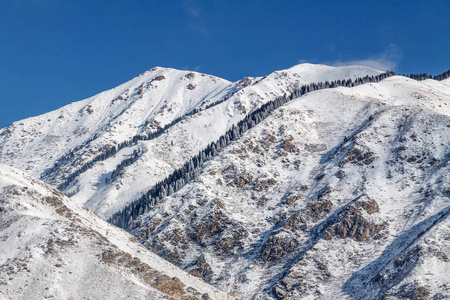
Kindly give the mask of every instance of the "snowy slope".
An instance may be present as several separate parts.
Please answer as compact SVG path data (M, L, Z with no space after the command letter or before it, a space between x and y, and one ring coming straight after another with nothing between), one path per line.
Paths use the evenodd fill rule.
M206 293L213 299L225 299L226 295L194 277L190 276L144 248L129 234L105 222L93 213L75 205L66 197L48 185L14 168L0 165L0 296L17 297L25 299L129 299L184 299L189 296L193 299L199 299Z
M208 75L159 67L155 67L124 84L82 101L73 103L43 115L16 122L1 131L0 144L0 162L20 168L37 177L41 176L45 169L51 167L60 157L73 151L76 163L89 159L103 147L116 144L127 140L134 135L141 133L153 131L157 126L163 126L175 119L184 115L193 109L214 99L219 98L232 91L233 87L230 82ZM74 150L80 147L78 151Z
M285 70L277 71L260 78L247 77L233 84L208 75L170 69L155 68L121 86L83 101L75 103L54 112L18 122L3 130L4 135L0 139L0 162L25 170L35 176L40 176L60 158L65 156L65 160L60 160L57 168L42 179L55 186L103 151L140 133L155 130L155 126L162 126L198 107L205 109L185 118L157 138L124 148L112 157L96 163L74 179L64 192L72 196L73 200L89 208L103 217L108 217L178 168L208 144L214 141L233 125L244 118L247 113L303 84L320 81L353 78L377 74L381 72L362 66L332 67L322 65L302 64ZM130 157L136 150L142 154L137 162L125 168L118 179L105 186L105 181L123 160ZM217 105L207 108L211 103L224 101ZM187 84L193 84L196 89L190 90ZM163 81L154 80L159 76L164 76ZM92 114L85 112L91 106ZM41 128L48 121L48 127ZM65 116L58 120L59 115ZM86 142L95 138L91 143Z
M377 83L350 88L343 87L312 92L283 106L208 163L197 180L163 201L156 208L136 222L134 233L142 243L168 260L222 288L230 282L233 290L247 298L251 296L296 299L334 299L338 298L377 299L385 297L392 299L439 297L450 297L450 259L449 215L450 211L450 79L440 82L429 80L419 82L404 77L396 76Z
M148 248L194 275L203 278L223 290L230 288L239 296L260 298L322 299L349 298L358 299L448 297L450 284L445 274L450 273L448 224L449 204L450 81L425 80L420 82L396 75L379 83L364 84L353 88L340 87L312 92L285 105L229 146L204 166L198 179L166 199L135 223L133 233ZM187 285L210 295L215 291L159 260L129 240L129 236L100 221L92 214L78 208L81 204L104 218L110 216L140 196L223 134L248 114L275 98L291 92L303 84L376 75L381 71L359 66L333 67L321 65L302 64L261 77L246 77L235 83L204 74L160 68L155 68L116 88L41 116L19 121L0 131L0 162L39 176L54 186L64 183L64 193L71 195L70 201L60 195L55 195L86 224L87 231L94 230L109 242L161 272L172 269L169 278L176 276ZM37 239L45 251L38 254L32 276L16 275L11 289L0 289L0 294L17 295L26 285L25 281L45 269L49 277L55 276L56 271L79 261L75 254L54 256L46 242L57 238L67 245L68 235L59 236L60 232L73 232L48 205L31 212L10 214L14 224L4 236L18 236L17 228L30 221L22 216L31 215L32 227L38 229ZM93 279L83 277L93 265L126 290L129 296L141 297L144 292L137 285L152 293L159 293L138 274L125 268L120 276L110 274L123 256L110 255L109 244L98 247L99 242L80 233L78 245L89 245L89 264L80 266L77 279L81 284ZM15 257L26 258L21 239L10 247L10 238L0 249L15 249L3 264L7 269ZM150 139L128 142L138 135L153 133L169 123L170 128ZM62 283L52 288L42 282L43 291L47 287L65 298L66 277L61 276ZM45 254L55 267L39 267ZM94 288L86 291L89 295L99 295L103 290ZM21 198L26 191L16 190L8 193ZM8 168L5 177L18 178ZM22 263L14 263L15 268L4 273L19 270ZM70 294L82 293L74 286ZM111 148L120 146L120 150L111 154ZM29 199L25 204L31 208L35 204Z

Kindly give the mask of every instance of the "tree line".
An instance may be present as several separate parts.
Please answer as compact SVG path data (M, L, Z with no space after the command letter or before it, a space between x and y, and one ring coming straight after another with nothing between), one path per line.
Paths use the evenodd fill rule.
M236 91L231 94L225 96L219 100L202 108L196 108L182 116L175 119L171 122L163 127L158 126L155 131L147 134L142 134L136 135L128 140L106 149L95 157L67 176L63 182L56 187L62 191L69 187L74 180L81 174L85 172L93 166L96 162L103 161L113 156L119 151L124 148L136 145L139 140L146 141L157 138L167 131L171 127L182 121L187 117L222 103L235 94ZM348 79L322 82L305 85L293 90L288 98L291 100L300 96L308 92L326 88L332 88L340 86L349 87L353 87L357 85L373 82L377 82L388 77L396 75L393 71L389 71L375 76L365 76L354 80ZM82 145L76 147L69 153L65 155L51 168L47 169L41 178L45 177L53 173L55 178L58 173L59 167L63 162L67 162L74 157L74 153L84 147L99 136L99 132ZM417 80L423 80L431 78L438 80L443 80L450 77L450 70L435 76L427 75L426 73L420 74L416 74L402 75ZM117 166L110 179L108 179L107 184L115 180L120 175L120 171L125 167L135 162L139 156L133 157L124 160Z
M180 168L176 170L170 175L143 194L142 196L111 216L108 221L113 224L127 230L140 215L147 212L163 198L170 195L179 190L186 184L196 177L205 162L218 155L220 151L226 147L232 142L238 139L248 130L254 127L266 118L270 113L291 100L302 96L310 92L318 90L339 87L339 86L352 87L367 83L378 82L388 77L396 75L394 72L387 72L374 76L365 76L354 80L350 79L320 82L303 85L293 90L290 94L286 94L266 103L259 108L248 114L245 118L234 125L223 135L217 140L211 143L194 157L190 159Z
M64 181L57 186L58 190L62 191L69 187L74 180L81 174L85 172L89 169L96 163L100 161L103 161L115 155L119 151L124 148L136 145L138 141L148 141L157 138L167 131L171 127L182 121L186 118L199 112L210 108L224 102L237 92L236 91L221 98L221 99L202 108L195 108L188 112L182 116L175 119L171 122L162 127L158 126L155 131L145 134L135 135L127 141L121 142L116 146L112 146L110 149L104 150L89 161L85 163L79 168L65 177ZM45 170L40 179L50 178L48 181L54 180L59 173L60 167L63 164L68 162L75 157L75 152L85 147L94 140L100 136L100 133L96 133L94 136L81 145L77 146L68 153L59 158L56 163L52 167ZM132 163L137 159L126 159ZM112 180L118 177L115 176Z

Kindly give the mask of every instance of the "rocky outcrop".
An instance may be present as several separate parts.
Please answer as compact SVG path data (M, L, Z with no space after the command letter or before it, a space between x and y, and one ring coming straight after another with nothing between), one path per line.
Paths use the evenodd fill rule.
M241 173L238 177L237 176L231 184L237 187L241 188L248 184L252 182L253 178L252 174L244 173L242 175Z
M254 190L259 191L267 190L270 186L273 186L276 182L276 180L272 178L268 178L270 179L266 179L256 182L254 186Z
M145 263L141 262L139 258L130 256L130 254L114 248L111 248L102 253L100 260L107 264L118 265L131 270L132 273L141 277L154 288L172 297L178 297L186 294L185 286L178 278L174 277L172 278L153 269Z
M158 277L151 286L168 295L173 297L177 297L181 296L185 294L184 288L185 286L179 279L175 277L171 278L170 277L166 275L161 275L163 276Z
M284 225L284 228L289 229L294 231L299 229L305 231L306 231L308 222L315 222L323 217L330 212L333 205L330 200L321 200L314 202L310 202L300 211L296 212L290 216Z
M241 79L238 83L238 85L242 87L246 87L250 85L252 82L252 81L249 77L245 77Z
M387 224L385 223L377 224L367 220L364 216L363 210L370 214L375 213L379 211L378 204L374 199L369 201L361 202L356 202L346 208L338 214L336 223L327 229L326 233L324 234L323 238L329 240L334 237L343 238L351 238L360 242L373 238L377 239L382 237L381 232L386 228Z
M297 249L301 245L295 238L291 237L285 237L271 236L267 242L263 246L260 253L260 260L263 262L271 261L275 261L289 253L290 253Z
M189 271L190 274L197 277L204 278L208 276L211 271L211 268L209 264L207 263L205 258L204 255L202 255L195 261L194 266L194 268Z
M184 76L188 79L193 79L195 77L195 73L191 72L187 74Z
M410 283L402 285L396 289L395 289L384 294L387 299L390 296L394 296L398 298L399 299L422 300L429 299L430 295L430 294L429 290L425 287L416 282L412 282L414 283ZM431 298L433 299L441 299L438 294L436 297Z
M290 137L290 138L284 141L282 146L280 147L284 150L288 152L293 153L298 151L296 147L294 146L293 142L294 138L292 137Z
M350 162L354 164L363 165L370 165L375 160L375 156L374 153L368 150L364 150L362 146L355 145L349 150L343 159L339 162L339 166L341 166L341 167Z

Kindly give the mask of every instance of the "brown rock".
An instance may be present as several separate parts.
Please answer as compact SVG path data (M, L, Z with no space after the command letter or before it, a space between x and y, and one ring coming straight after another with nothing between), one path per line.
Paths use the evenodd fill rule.
M195 268L188 272L190 274L197 277L203 278L208 275L211 271L211 269L204 256L205 255L201 255L197 260L195 263Z
M186 286L176 277L170 278L170 277L166 275L162 275L157 278L155 282L151 284L151 286L160 291L164 293L173 297L177 297L181 296L185 294L184 287Z
M294 251L295 249L299 247L299 242L294 238L280 238L275 236L271 236L268 240L263 246L260 253L260 259L264 262L277 260L283 256Z
M378 212L379 212L379 208L378 203L374 200L370 200L370 201L362 203L362 207L370 214L372 214Z
M265 190L270 186L275 184L276 182L276 180L272 178L268 179L266 179L258 182L256 183L255 184L254 188L256 191L260 191Z
M244 173L236 177L233 182L235 186L239 187L241 188L247 184L251 183L253 179L252 175Z
M189 73L184 76L188 79L193 79L195 77L195 73L189 72L191 73Z
M297 149L296 148L292 143L293 139L294 140L292 136L291 138L290 138L285 141L284 142L281 148L286 151L289 152L296 152Z
M345 238L351 238L357 241L364 241L375 236L375 235L379 233L386 227L386 223L380 224L375 224L368 221L362 215L361 207L365 209L369 214L378 211L378 204L373 200L367 202L357 202L348 207L338 215L337 222L329 228L327 230L324 236L325 239L331 239L332 237Z
M300 195L296 195L292 197L291 197L287 199L286 199L284 203L289 206L290 205L294 203L302 197Z
M245 87L249 86L252 82L252 81L249 77L245 77L241 79L238 83L239 86Z
M305 215L314 221L319 219L323 214L324 213L329 213L333 204L330 200L321 200L313 203L311 202L306 205L306 206L302 211L304 215Z

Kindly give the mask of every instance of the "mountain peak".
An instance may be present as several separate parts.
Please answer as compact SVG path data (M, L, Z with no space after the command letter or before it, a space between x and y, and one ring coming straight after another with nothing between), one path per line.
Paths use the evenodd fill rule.
M450 188L448 159L450 134L450 86L447 72L431 79L425 74L398 76L362 66L333 67L324 65L301 64L291 68L273 72L263 77L246 77L234 83L201 73L157 67L114 89L43 115L17 122L0 132L0 162L17 167L42 179L70 197L53 190L32 192L42 185L35 181L23 182L32 188L9 190L7 186L19 184L3 179L4 194L15 199L10 211L14 216L20 213L12 208L23 203L30 218L52 220L46 229L62 240L59 222L78 222L64 215L67 211L114 244L109 233L120 234L92 217L82 206L132 233L147 248L192 274L205 280L224 290L231 290L247 298L287 298L351 296L360 299L397 298L418 293L438 298L449 296L445 289L448 260L444 254L450 251L447 241L449 216L448 197ZM96 255L115 265L125 257L111 249L91 247ZM30 199L41 199L43 194L68 208L34 204ZM5 235L16 237L21 223ZM24 248L18 239L13 246ZM6 177L16 178L0 168ZM56 226L59 233L53 232L49 226ZM185 276L175 275L183 283Z

